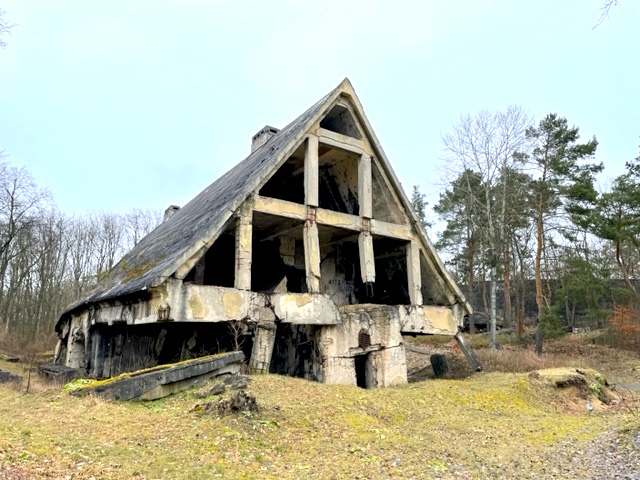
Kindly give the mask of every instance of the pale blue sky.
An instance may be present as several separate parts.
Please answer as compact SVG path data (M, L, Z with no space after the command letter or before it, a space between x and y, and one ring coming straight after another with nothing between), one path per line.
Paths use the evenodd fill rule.
M260 2L168 1L77 1L0 0L6 18L16 24L4 50L0 50L0 146L14 164L26 165L40 185L50 188L61 210L80 212L95 209L125 211L132 207L163 209L171 203L183 204L249 153L251 136L266 124L283 127L348 75L405 190L418 183L432 202L437 200L439 157L443 156L441 138L461 114L519 104L538 120L550 112L557 112L579 127L585 140L595 134L600 142L597 158L605 163L603 182L622 172L624 163L640 153L640 1L622 0L603 24L594 30L602 0L389 2L279 1Z

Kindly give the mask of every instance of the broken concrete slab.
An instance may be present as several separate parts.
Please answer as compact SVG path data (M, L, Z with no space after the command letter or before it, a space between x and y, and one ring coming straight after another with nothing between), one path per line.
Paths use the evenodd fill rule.
M77 372L75 369L58 364L52 363L41 365L38 368L38 374L46 380L58 383L66 383L72 380L78 376Z
M187 361L172 365L157 367L127 374L104 381L99 381L76 390L71 394L79 396L94 394L103 398L114 400L155 400L189 388L219 375L238 372L245 357L242 352L237 351Z

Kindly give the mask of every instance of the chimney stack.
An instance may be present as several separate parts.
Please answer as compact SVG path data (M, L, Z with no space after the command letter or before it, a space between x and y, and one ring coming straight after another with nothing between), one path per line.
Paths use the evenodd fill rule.
M251 151L252 153L265 144L276 134L278 133L279 129L267 125L252 137L252 144Z
M175 205L171 205L165 210L164 214L164 218L163 223L167 221L175 215L180 208L179 206Z

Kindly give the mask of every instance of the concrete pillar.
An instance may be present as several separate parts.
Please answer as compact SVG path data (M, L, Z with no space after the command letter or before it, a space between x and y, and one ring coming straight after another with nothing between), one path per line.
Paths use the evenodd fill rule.
M318 192L319 181L318 164L318 137L313 135L312 135L307 138L305 145L304 175L305 195L305 204L309 206L319 207Z
M315 209L312 207L306 207L310 210L313 209L313 213L307 215L310 217L305 223L303 230L303 235L305 262L307 289L311 293L316 293L320 292L320 251L318 231L317 225L315 221Z
M250 373L255 374L269 373L269 370L275 342L276 332L276 327L275 323L257 323L256 328L253 346L249 366Z
M408 290L411 304L416 305L423 305L421 286L420 252L419 245L414 241L410 241L407 245L406 251L407 253L406 257L408 282Z
M238 218L238 223L236 228L235 269L235 280L234 284L235 288L245 290L251 290L251 270L252 248L252 218L251 203L247 202L239 209Z
M85 368L85 338L83 330L80 326L72 326L68 340L67 349L66 366L71 368L78 369Z
M361 273L362 283L375 283L375 260L372 239L371 233L367 232L361 232L358 239Z
M366 154L362 154L359 160L358 167L358 199L360 212L359 213L361 217L372 218L372 184L371 161L371 157Z

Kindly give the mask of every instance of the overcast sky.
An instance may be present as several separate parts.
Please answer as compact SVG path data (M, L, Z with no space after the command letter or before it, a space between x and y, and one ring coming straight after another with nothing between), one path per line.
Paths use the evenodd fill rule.
M125 211L132 207L163 209L171 203L182 205L249 153L251 136L266 124L283 127L346 77L352 81L370 121L406 191L417 183L434 203L439 187L438 160L443 154L441 137L462 114L520 104L537 120L554 111L579 127L583 140L595 135L600 143L596 157L606 165L602 183L623 171L624 163L640 154L640 1L622 0L600 27L593 29L603 0L545 1L296 1L77 1L0 0L6 19L16 24L0 53L0 145L14 165L26 165L39 184L50 189L60 209L71 212L94 210Z

